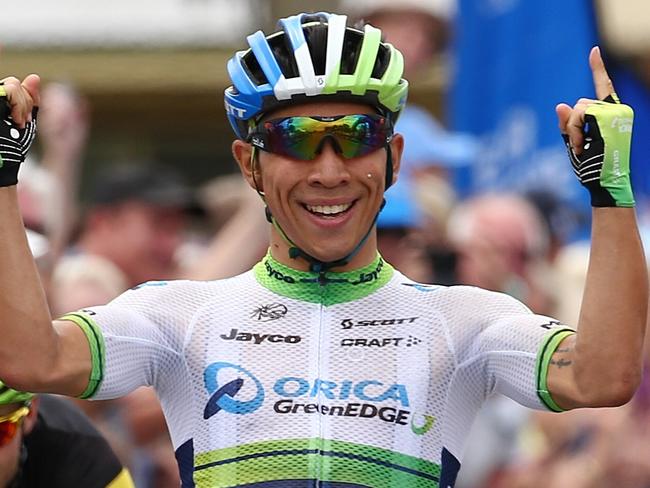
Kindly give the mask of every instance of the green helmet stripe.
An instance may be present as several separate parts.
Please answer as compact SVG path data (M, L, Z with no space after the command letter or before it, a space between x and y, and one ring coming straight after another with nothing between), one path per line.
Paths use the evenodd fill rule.
M387 44L390 51L390 57L389 64L381 80L379 91L379 101L391 110L395 111L399 109L403 104L408 91L408 83L405 79L400 83L404 67L404 61L402 53L396 49L391 44Z
M340 59L339 61L326 81L325 87L322 92L324 94L334 94L339 90L342 83L342 78L350 77L347 75L340 75Z
M352 77L352 83L351 92L355 95L364 95L367 89L369 81L371 77L381 42L381 31L375 28L370 25L366 25L364 31L364 36L355 71Z

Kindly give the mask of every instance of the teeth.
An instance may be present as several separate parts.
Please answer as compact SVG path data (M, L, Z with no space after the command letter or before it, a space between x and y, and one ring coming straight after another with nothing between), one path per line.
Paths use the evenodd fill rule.
M324 206L318 205L313 206L311 205L306 205L306 207L310 212L314 213L318 213L326 215L331 215L340 213L345 211L351 207L351 202L346 204L334 205L328 205Z

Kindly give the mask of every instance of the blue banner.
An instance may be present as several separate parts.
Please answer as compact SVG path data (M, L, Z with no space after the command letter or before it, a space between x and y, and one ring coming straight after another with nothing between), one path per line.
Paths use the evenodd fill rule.
M637 206L642 217L642 222L647 226L650 219L650 165L647 160L650 153L650 89L633 70L627 67L620 66L609 71L614 83L614 87L622 102L632 106L635 112L631 152L631 180Z
M555 106L559 102L574 104L579 97L596 98L588 62L589 51L597 42L594 11L591 1L543 0L460 0L456 27L455 56L456 65L451 95L450 122L452 129L471 133L480 137L482 148L475 164L469 169L456 175L458 188L465 195L484 190L548 191L586 211L590 208L588 195L573 175L558 129Z

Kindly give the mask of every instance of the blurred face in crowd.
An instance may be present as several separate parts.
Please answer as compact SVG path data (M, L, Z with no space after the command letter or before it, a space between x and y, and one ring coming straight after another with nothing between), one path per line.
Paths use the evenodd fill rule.
M94 230L94 247L91 251L109 259L125 273L132 286L151 280L167 279L175 273L175 253L182 239L186 221L182 209L168 208L137 201L129 201L119 205L96 210L90 218L91 226Z
M435 53L441 46L436 46L436 30L442 27L429 15L419 11L404 10L397 12L382 12L372 15L369 21L372 25L380 28L385 39L396 47L404 55L405 72L408 76L428 65L431 61Z
M35 406L34 410L18 424L15 434L6 444L0 445L0 488L6 488L16 475L18 471L20 460L22 442L23 436L30 432L33 428L36 418ZM10 404L8 405L0 405L0 418L11 414L23 406L22 404Z
M460 282L493 290L513 292L510 288L519 280L527 280L528 265L536 259L540 258L546 242L546 237L540 219L527 201L519 197L507 195L500 196L486 195L472 200L457 209L450 220L451 238L458 252L458 277Z
M284 231L299 248L322 261L331 261L343 258L359 244L368 230L381 204L383 197L387 155L385 149L379 149L361 157L346 159L335 151L330 141L325 141L322 151L314 160L299 160L262 151L258 152L258 163L254 169L251 164L251 146L240 140L233 142L233 152L249 184L264 193L266 202L274 217ZM334 102L330 103L312 103L295 106L273 112L271 119L292 116L329 116L364 113L372 113L366 105ZM287 260L288 245L277 230L273 227L271 241L274 257L286 265L308 267L302 260ZM369 263L374 259L376 250L376 237L374 232L346 268L352 269ZM401 136L397 134L392 141L394 175L397 174L403 143Z

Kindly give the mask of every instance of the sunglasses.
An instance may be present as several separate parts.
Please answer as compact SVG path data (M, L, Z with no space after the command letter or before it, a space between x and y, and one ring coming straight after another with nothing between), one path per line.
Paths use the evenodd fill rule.
M6 416L0 416L0 447L7 445L12 441L19 429L25 417L29 414L30 410L29 406L24 406Z
M361 157L386 146L393 136L393 128L390 120L381 115L359 114L322 117L310 116L294 116L264 121L249 134L249 142L261 150L299 160L313 160L321 152L326 141L331 141L335 151L347 159Z

